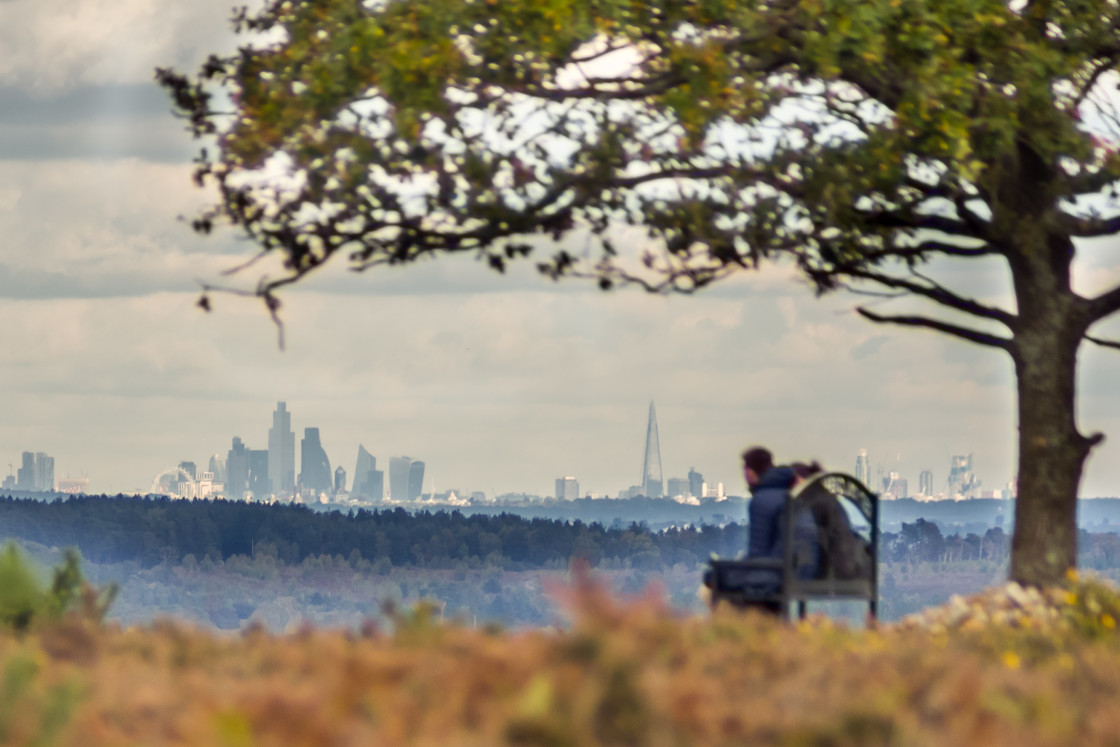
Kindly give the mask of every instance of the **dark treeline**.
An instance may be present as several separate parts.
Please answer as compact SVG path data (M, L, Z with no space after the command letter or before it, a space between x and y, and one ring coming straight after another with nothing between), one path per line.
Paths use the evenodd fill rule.
M944 535L936 523L919 517L914 523L903 523L899 533L883 533L881 540L881 560L890 563L912 564L921 563L948 563L960 561L993 561L998 564L1008 560L1010 548L1010 537L1000 526L990 528L982 534L974 533ZM1078 544L1078 564L1080 568L1094 570L1114 569L1120 566L1120 536L1115 533L1092 533L1081 529Z
M190 555L197 562L216 562L266 551L289 565L318 555L340 556L355 564L363 560L381 567L457 568L489 566L513 570L564 566L575 556L597 565L654 569L679 563L698 564L711 555L736 556L745 545L743 526L684 528L655 533L640 525L607 528L600 524L523 518L508 514L466 516L457 512L413 513L400 509L385 511L317 512L300 505L269 505L219 500L190 501L120 496L83 496L49 502L27 499L0 498L0 535L49 545L77 547L85 558L95 563L136 562L147 568L163 563L180 564Z

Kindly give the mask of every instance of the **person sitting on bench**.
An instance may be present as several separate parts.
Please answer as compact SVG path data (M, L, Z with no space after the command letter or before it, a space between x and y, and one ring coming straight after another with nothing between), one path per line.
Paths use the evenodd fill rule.
M783 530L789 493L794 484L820 470L819 465L796 465L801 468L775 466L771 452L763 447L752 447L742 453L744 475L751 492L751 498L748 508L749 533L746 560L764 560L775 561L774 567L753 569L747 572L743 581L751 590L761 594L776 593L781 589L781 565L785 551ZM805 512L798 512L794 529L794 537L797 544L809 548L810 556L798 568L799 578L814 578L819 569L820 546L813 517Z
M781 590L782 578L781 564L784 558L784 536L785 508L790 489L795 483L811 474L802 464L801 475L793 467L775 466L771 452L764 447L752 447L742 453L744 475L752 496L748 508L748 548L745 560L758 562L756 567L736 571L733 578L725 578L725 582L744 591L749 595L762 598L778 594ZM811 578L816 574L819 561L819 545L816 528L811 515L800 512L795 527L795 540L811 548L811 557L799 570L799 577ZM745 605L777 615L782 612L780 603L770 600L747 601ZM709 570L705 575L704 584L711 587L714 581Z

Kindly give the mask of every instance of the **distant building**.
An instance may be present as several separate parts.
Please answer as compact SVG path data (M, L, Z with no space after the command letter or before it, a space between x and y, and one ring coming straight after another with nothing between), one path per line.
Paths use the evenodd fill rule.
M15 490L16 488L16 478L13 474L9 474L3 479L2 489L6 491Z
M293 494L295 485L295 435L291 428L291 415L286 408L286 402L278 402L273 415L273 423L268 432L268 448L269 478L272 490L277 494L289 495Z
M223 494L224 487L222 483L215 480L214 472L204 471L199 476L196 485L198 498L206 499L215 497Z
M196 464L191 461L181 461L178 466L181 469L188 473L192 479L197 480L198 478L198 473Z
M408 500L408 483L409 467L412 461L410 457L405 456L403 457L391 457L389 467L389 490L390 498L394 501L403 501Z
M579 499L579 489L578 482L575 477L568 476L555 479L555 497L559 500L568 500L570 501Z
M859 449L856 460L854 476L862 483L870 488L873 484L869 457L867 449Z
M330 492L332 485L332 472L328 458L321 444L319 428L305 428L305 435L301 442L301 469L299 482L304 490L313 490L316 495Z
M408 481L408 500L419 500L422 494L424 477L425 465L423 461L413 460L409 466Z
M691 495L690 488L690 481L685 478L669 478L667 482L667 489L666 493L667 497L674 498Z
M15 489L23 491L42 492L53 491L55 486L54 473L54 458L42 452L22 452L21 459L21 466L17 471L15 483Z
M718 500L723 500L726 496L724 489L724 485L722 482L718 482L714 484L704 483L702 487L703 494L696 497L705 498L710 498Z
M337 494L345 492L347 479L346 472L344 468L340 465L336 467L334 474L334 493Z
M415 460L407 456L390 458L389 473L389 488L390 498L395 501L409 501L418 500L422 492L425 466L423 461Z
M655 408L652 400L649 407L642 471L642 492L649 498L659 498L663 496L663 479L658 429Z
M697 471L691 466L688 474L689 490L689 494L695 497L703 497L703 486L704 482L702 474Z
M216 482L224 482L226 478L226 463L220 454L215 454L210 457L208 467L208 471L212 473Z
M249 488L249 450L239 437L234 437L226 461L226 497L235 500L243 499Z
M951 466L948 481L948 489L949 497L960 497L967 498L972 497L979 492L981 483L973 471L973 454L959 455L951 457Z
M882 491L881 496L885 498L897 499L908 497L908 487L907 480L901 478L898 472L890 472L882 481Z
M374 491L369 486L372 477L372 473L376 471L376 458L367 451L363 445L359 444L356 464L353 476L353 484L350 491L351 495L356 498L361 497L378 501L384 498L382 494L374 495Z
M371 470L367 476L367 480L363 487L363 496L368 500L376 502L383 501L385 492L384 487L384 473L380 470Z
M34 454L26 451L22 453L21 465L17 470L16 489L22 491L32 491L36 490L35 483L35 475Z
M57 492L74 495L87 493L90 480L87 476L82 478L62 478L57 481Z
M35 490L42 492L53 491L55 484L55 462L54 458L42 452L38 452L35 456L35 481L36 485Z
M269 464L270 453L266 450L249 450L249 459L248 489L256 500L265 500L271 497L273 492L271 482Z
M919 477L919 494L926 496L930 496L934 495L933 472L927 469L920 472Z

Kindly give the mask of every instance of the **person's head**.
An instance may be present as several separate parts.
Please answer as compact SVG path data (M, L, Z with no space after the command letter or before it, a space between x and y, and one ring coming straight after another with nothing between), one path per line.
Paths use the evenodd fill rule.
M816 460L808 464L801 462L796 462L791 465L794 475L794 485L799 484L810 477L823 472L823 468Z
M753 447L743 451L742 458L745 478L748 486L753 487L757 485L762 475L773 467L773 458L771 452L763 447Z

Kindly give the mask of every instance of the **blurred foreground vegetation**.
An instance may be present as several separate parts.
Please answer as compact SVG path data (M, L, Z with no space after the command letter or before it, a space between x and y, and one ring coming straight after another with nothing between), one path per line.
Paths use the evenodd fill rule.
M852 630L820 618L794 625L722 609L715 616L674 614L656 595L620 600L594 577L578 570L554 594L571 619L567 627L511 632L441 621L431 605L390 611L388 625L368 623L356 631L307 627L288 635L273 635L256 625L235 636L218 636L179 622L121 629L78 607L0 632L0 742L11 744L115 745L124 744L261 744L654 745L713 744L853 745L1110 744L1120 727L1114 694L1120 689L1120 594L1103 582L1073 578L1067 587L1029 594L1009 586L894 625Z

